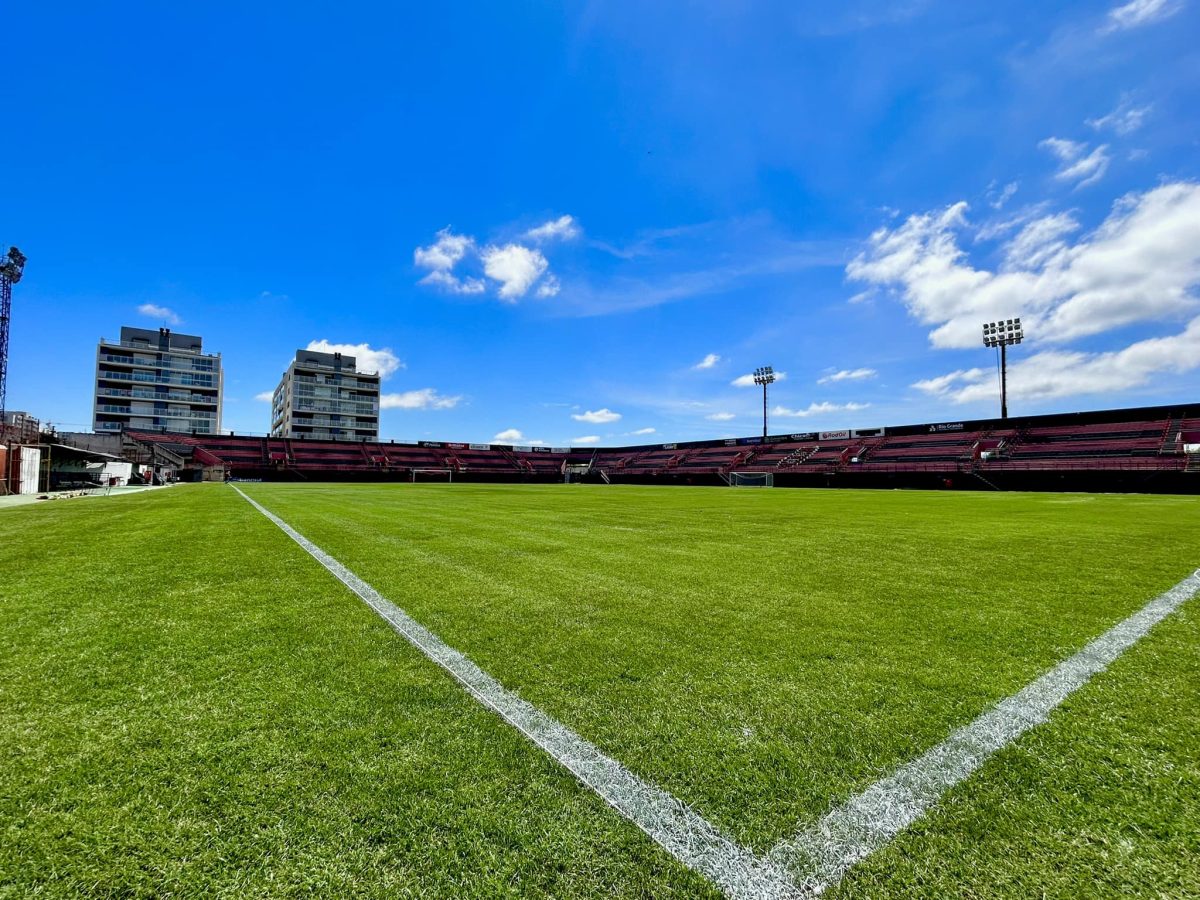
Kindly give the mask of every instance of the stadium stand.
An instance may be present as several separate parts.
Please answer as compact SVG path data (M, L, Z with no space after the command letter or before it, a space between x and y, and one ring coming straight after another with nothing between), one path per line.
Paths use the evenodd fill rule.
M562 481L569 467L584 481L714 484L727 483L731 472L772 473L776 485L1069 489L1160 490L1195 492L1200 488L1200 407L1157 407L996 420L926 424L857 431L832 432L594 449L521 448L491 444L343 442L228 435L207 436L127 430L125 439L141 445L161 444L186 460L195 478L206 476L271 479L404 480L423 470L449 471L457 480Z

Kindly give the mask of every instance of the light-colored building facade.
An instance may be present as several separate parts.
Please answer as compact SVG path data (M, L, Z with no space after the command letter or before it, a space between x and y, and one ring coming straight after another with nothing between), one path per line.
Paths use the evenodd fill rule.
M218 434L221 427L223 376L220 354L204 354L201 337L176 333L164 327L156 330L122 326L119 340L101 339L98 345L94 399L93 429L97 432L115 432L124 429L166 431L202 434Z
M284 374L273 395L271 433L272 437L377 441L379 430L380 374L358 372L356 357L339 354L298 349L294 360Z

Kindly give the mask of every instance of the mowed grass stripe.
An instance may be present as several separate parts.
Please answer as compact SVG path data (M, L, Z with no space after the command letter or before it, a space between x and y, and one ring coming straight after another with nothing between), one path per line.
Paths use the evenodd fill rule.
M1177 498L1148 498L1156 509L1164 506L1168 506L1173 503L1190 503L1195 501ZM1053 499L1048 499L1044 502L1053 503L1065 502L1076 503L1081 502L1081 498L1065 498L1061 500ZM1155 503L1152 501L1162 499L1163 503Z
M575 488L357 487L347 493L254 484L250 490L272 495L338 555L517 689L652 782L666 787L762 851L791 831L794 821L823 814L831 796L849 796L925 750L1134 610L1150 583L1172 584L1197 533L1197 503L1177 498L1102 498L1080 505L1075 498L834 492L731 492L679 489L588 491ZM558 508L563 522L624 522L639 529L625 540L626 559L608 560L617 530L597 527L597 539L562 542L542 534L546 511ZM411 534L415 545L455 563L460 574L434 571L404 550ZM775 540L773 553L758 553L741 541L746 531ZM539 509L537 534L526 540L520 526L529 507ZM694 548L681 565L659 551L686 542ZM424 519L427 505L437 509L435 526ZM671 526L679 516L689 521L680 535ZM723 513L712 508L735 495ZM724 546L728 561L708 548ZM488 592L488 574L501 586Z
M1070 697L1050 720L992 757L973 777L954 788L928 814L884 848L853 868L823 896L835 900L860 898L1027 897L1066 898L1200 898L1200 753L1200 717L1193 712L1200 708L1200 603L1193 599L1103 673Z
M0 511L0 821L0 896L312 895L343 896L716 896L708 883L669 858L555 765L496 721L322 573L288 539L227 489L196 485L111 502L97 499Z
M697 896L708 885L657 851L554 767L460 697L368 614L354 615L341 591L324 592L324 575L300 578L290 554L238 527L245 516L203 501L214 486L158 492L172 501L124 521L98 516L60 529L47 527L69 504L0 513L0 767L0 862L0 895L323 894L370 896ZM736 565L706 570L700 558L672 555L656 574L679 581L678 596L711 582L712 603L621 603L612 586L587 596L586 619L571 596L587 579L557 585L541 570L525 592L540 603L519 604L521 590L467 604L446 589L462 577L442 577L413 597L556 702L688 785L709 778L705 812L725 804L760 847L803 791L823 807L868 785L919 716L937 710L947 727L1031 659L1100 632L1157 582L1173 583L1198 542L1195 498L823 494L800 518L787 498L746 491L722 513L719 491L636 491L595 500L571 488L385 492L376 487L253 485L250 490L288 494L313 522L359 504L396 539L382 554L367 528L341 539L400 586L415 585L399 570L431 568L396 552L407 542L401 520L415 526L436 509L437 523L419 542L453 553L454 519L485 508L506 579L531 555L510 551L507 532L556 509L569 534L595 516L605 548L622 548L604 532L629 534L625 573L642 588L665 581L640 577L672 531L706 547L700 526L676 527L689 508L726 535ZM833 896L1189 896L1200 893L1190 861L1200 852L1200 763L1197 759L1200 641L1189 606L1072 698L1060 714L996 756L890 845L849 872ZM809 601L761 587L785 581L777 553L740 563L740 533L776 526L803 566L839 562L838 578L865 577L868 587L837 603L831 584L797 578ZM943 558L955 528L988 552L998 599L985 609L960 572L977 560ZM900 545L927 548L891 587L873 584L863 558L898 535ZM842 549L786 537L838 527ZM722 601L736 581L743 610ZM269 612L244 596L273 600L286 598ZM1005 577L1004 564L1024 564L1021 579ZM774 711L780 740L763 739ZM821 705L822 691L851 706ZM466 565L489 568L474 548ZM1030 639L1011 625L1024 615Z
M234 487L238 493L367 604L425 656L452 675L482 705L495 712L677 859L712 880L730 897L748 900L773 900L777 898L801 898L785 874L728 839L694 811L664 791L642 781L617 762L503 686L467 658L449 646L364 581L264 507Z
M974 774L990 757L1041 724L1071 695L1103 671L1200 590L1200 569L1191 575L1030 684L913 761L832 810L814 826L807 827L772 850L770 858L793 873L800 882L818 893L839 880L846 871L889 843L893 839L923 816L945 793Z

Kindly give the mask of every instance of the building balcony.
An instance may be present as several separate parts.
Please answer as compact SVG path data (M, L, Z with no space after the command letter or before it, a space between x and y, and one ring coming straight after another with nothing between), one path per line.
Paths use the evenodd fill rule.
M142 409L129 406L123 406L106 404L96 406L97 413L104 413L138 417L175 418L216 421L216 414L202 411Z
M316 425L355 430L362 430L375 431L378 427L376 423L363 424L357 423L352 419L343 419L337 420L325 418L304 418L300 419L292 418L291 427L298 427Z
M220 360L220 354L210 354L200 353L177 347L172 347L164 351L157 346L148 343L113 340L101 338L99 344L108 347L116 347L147 352L159 353L160 352L203 359Z
M134 381L147 383L215 388L217 387L211 376L165 375L156 375L151 373L138 371L130 372L121 372L109 370L100 370L97 374L98 380L111 380Z
M172 359L168 357L157 359L148 359L108 354L100 354L100 360L107 362L135 367L159 369L170 369L186 371L216 372L215 360L207 358Z
M316 429L309 431L297 431L293 428L293 436L322 440L345 441L352 441L373 440L377 437L375 431L365 432L353 432L344 429L338 432L321 429Z
M177 416L153 416L135 413L120 421L94 421L93 425L94 431L118 431L125 427L135 429L150 429L188 433L198 433L211 434L217 431L216 421L212 419L193 418Z
M294 412L324 412L342 414L378 416L378 407L373 404L334 403L330 404L298 403L293 406Z
M154 400L162 402L172 401L213 406L218 405L218 399L215 395L195 394L189 394L178 392L159 392L143 389L125 389L105 387L99 387L96 394L101 397L116 397Z

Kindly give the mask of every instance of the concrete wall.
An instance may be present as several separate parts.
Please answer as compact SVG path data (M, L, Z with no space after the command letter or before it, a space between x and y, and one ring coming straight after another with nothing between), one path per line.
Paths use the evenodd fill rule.
M59 432L58 439L61 443L81 449L108 454L121 457L122 440L121 435L84 432Z

